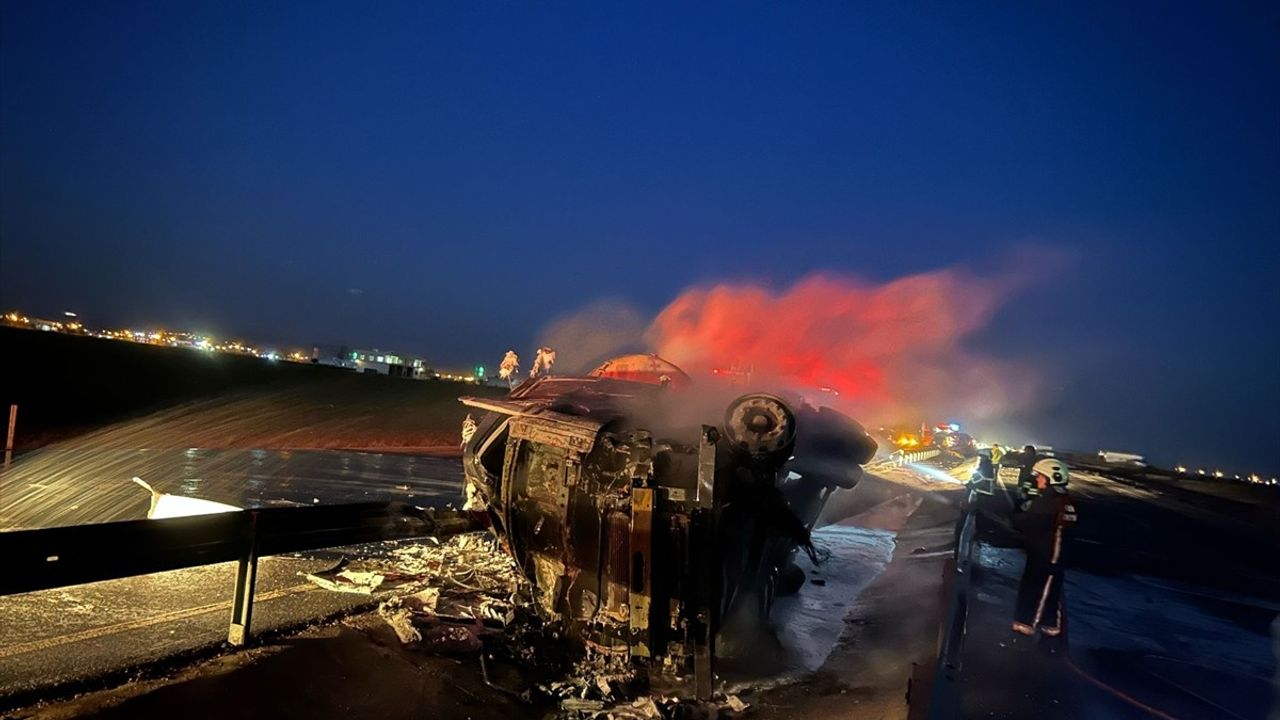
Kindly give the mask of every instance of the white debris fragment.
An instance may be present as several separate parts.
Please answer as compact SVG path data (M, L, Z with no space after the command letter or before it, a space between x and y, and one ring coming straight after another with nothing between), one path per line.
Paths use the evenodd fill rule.
M593 712L603 710L605 705L604 701L594 700L588 700L577 698L564 698L560 703L561 710L572 712Z
M636 699L631 705L632 714L642 718L649 718L658 719L662 718L662 714L652 697L647 696Z
M505 626L511 625L515 619L515 608L513 603L508 600L499 600L491 598L486 598L481 601L477 615L478 619L492 621Z
M725 697L725 705L731 710L738 713L745 711L750 706L739 698L737 695L730 694Z
M414 643L422 640L422 636L412 622L412 612L408 609L400 606L393 600L382 603L378 609L379 616L393 629L400 641L404 644Z
M432 587L410 595L404 596L402 600L403 605L414 612L432 614L436 612L440 597L440 589Z
M600 692L602 698L607 700L612 698L613 691L610 685L608 677L601 675L595 677L595 686Z
M461 447L465 447L474 435L477 430L478 426L472 415L469 412L464 419L461 431Z
M483 511L488 507L474 483L468 480L465 485L465 501L462 510L472 512Z
M343 570L330 577L320 574L305 574L306 579L320 587L332 591L369 595L384 582L385 576L375 572L365 572L349 570Z

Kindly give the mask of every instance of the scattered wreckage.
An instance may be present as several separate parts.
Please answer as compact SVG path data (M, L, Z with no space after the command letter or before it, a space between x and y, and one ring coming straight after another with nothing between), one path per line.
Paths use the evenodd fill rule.
M484 414L468 426L463 458L469 509L484 515L527 584L536 616L598 666L626 667L675 694L709 700L714 690L713 658L745 655L764 630L775 597L798 591L806 579L792 559L798 551L818 559L809 535L832 491L855 486L877 445L858 423L838 412L768 394L745 394L725 402L716 388L696 390L685 373L654 355L614 358L584 377L541 376L527 380L501 399L467 397L461 402Z

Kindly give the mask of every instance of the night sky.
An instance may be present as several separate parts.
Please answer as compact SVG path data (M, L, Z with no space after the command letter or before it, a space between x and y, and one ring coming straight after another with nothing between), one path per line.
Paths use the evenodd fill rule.
M1280 5L1223 3L887 4L837 3L566 5L539 3L5 3L0 14L0 305L42 314L77 309L91 325L170 325L302 345L327 342L420 352L440 365L495 364L508 345L529 351L548 322L602 298L619 299L653 315L691 284L746 279L781 288L816 270L880 282L942 267L995 275L1022 249L1039 248L1057 260L968 343L1033 366L1048 379L1038 406L1005 423L1056 444L1143 450L1163 459L1280 472Z

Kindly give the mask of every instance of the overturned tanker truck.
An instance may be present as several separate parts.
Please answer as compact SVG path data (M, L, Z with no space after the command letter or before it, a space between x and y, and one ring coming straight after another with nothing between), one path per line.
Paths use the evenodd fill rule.
M688 375L654 355L618 357L582 377L531 377L502 399L463 398L465 405L484 412L463 450L470 505L483 511L530 585L537 614L585 654L625 662L681 692L705 699L712 695L715 657L732 654L736 638L766 629L774 597L800 590L806 579L792 557L799 551L817 557L809 535L831 492L855 486L877 446L859 424L841 413L768 394L749 394L717 400L715 392L695 392Z

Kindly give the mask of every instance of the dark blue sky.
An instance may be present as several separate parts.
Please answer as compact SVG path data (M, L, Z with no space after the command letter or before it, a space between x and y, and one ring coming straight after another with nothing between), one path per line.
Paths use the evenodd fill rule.
M693 281L748 277L782 285L819 268L880 280L957 263L982 271L1027 242L1059 248L1076 261L1004 311L981 341L989 350L1032 361L1055 381L1046 408L1017 422L1058 443L1129 446L1192 462L1280 465L1280 290L1280 4L1085 4L738 4L709 7L477 3L423 4L5 2L0 17L0 304L47 312L76 307L97 324L167 323L300 343L322 340L418 351L441 363L494 362L508 345L525 348L549 319L602 297L618 297L654 312Z

